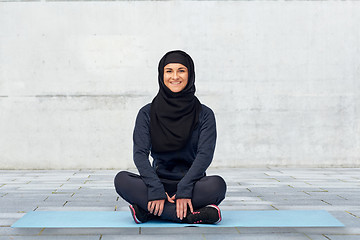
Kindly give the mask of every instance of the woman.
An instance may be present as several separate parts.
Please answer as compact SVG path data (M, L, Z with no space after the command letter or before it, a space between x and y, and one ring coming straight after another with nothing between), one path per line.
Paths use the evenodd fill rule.
M159 92L151 103L141 108L137 116L133 137L133 152L134 162L141 176L123 170L116 175L114 182L117 193L130 204L130 210L136 223L143 223L151 219L158 218L175 222L194 223L217 223L221 221L221 214L218 206L225 197L226 187L225 181L219 176L206 176L205 172L212 160L216 141L216 127L214 114L211 109L201 104L195 96L195 81L194 62L188 54L176 49L165 54L159 63L158 70ZM149 159L150 152L154 160L151 166Z

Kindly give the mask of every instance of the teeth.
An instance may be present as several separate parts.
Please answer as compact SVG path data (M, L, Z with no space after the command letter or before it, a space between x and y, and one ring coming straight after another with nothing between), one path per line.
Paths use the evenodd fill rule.
M182 82L171 82L171 84L177 85L181 83Z

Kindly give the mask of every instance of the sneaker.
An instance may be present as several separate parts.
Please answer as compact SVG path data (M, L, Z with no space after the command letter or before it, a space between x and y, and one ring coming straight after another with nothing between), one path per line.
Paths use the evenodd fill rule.
M215 224L220 222L221 220L221 212L218 206L214 205L207 205L207 206L188 214L186 218L186 222L192 224Z
M132 215L135 222L136 223L138 224L147 222L149 220L149 216L148 212L137 206L138 205L132 204L134 205L129 205L130 210Z

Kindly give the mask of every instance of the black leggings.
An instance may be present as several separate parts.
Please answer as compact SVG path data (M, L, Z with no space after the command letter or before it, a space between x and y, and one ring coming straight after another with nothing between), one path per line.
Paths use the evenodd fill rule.
M139 175L125 171L121 171L115 176L114 182L117 193L126 201L131 204L135 204L147 211L148 202L147 191L147 187ZM194 186L192 199L191 199L194 210L198 209L210 204L219 205L225 197L226 189L226 184L222 177L218 176L205 176L196 182ZM182 222L176 215L176 205L165 200L164 210L160 218L166 220L170 220L176 222ZM176 192L176 186L178 182L164 179L160 179L164 186L165 190L171 198Z

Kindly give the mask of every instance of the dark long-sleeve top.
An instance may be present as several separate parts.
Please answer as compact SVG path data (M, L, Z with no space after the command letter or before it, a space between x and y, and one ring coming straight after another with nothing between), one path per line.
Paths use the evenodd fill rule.
M216 125L214 113L211 109L202 104L202 109L199 115L199 122L187 144L183 149L177 151L158 153L151 151L150 124L150 112L151 104L147 104L139 110L136 120L133 136L133 156L135 164L143 180L148 188L148 201L166 199L164 187L159 178L174 180L178 180L176 198L192 198L192 193L194 185L199 179L206 175L206 170L212 161L216 142ZM152 166L149 160L150 152L153 159Z

